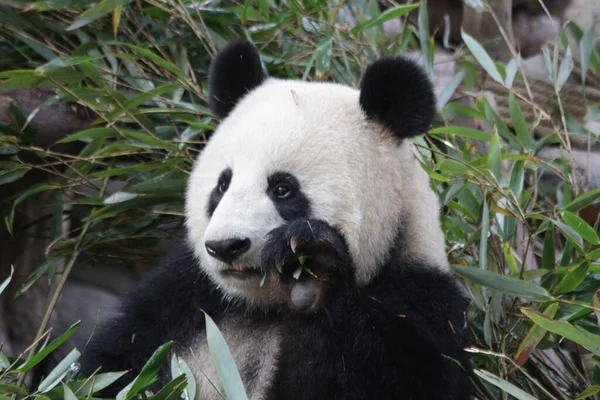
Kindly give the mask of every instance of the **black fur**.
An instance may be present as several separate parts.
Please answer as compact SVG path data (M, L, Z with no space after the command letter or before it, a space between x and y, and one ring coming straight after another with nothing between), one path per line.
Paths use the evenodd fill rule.
M225 48L218 52L209 69L209 106L214 115L218 118L222 119L226 117L242 97L250 91L261 84L266 78L261 65L259 54L257 50L252 43L242 40L238 40L230 43Z
M292 174L281 172L271 175L268 179L268 186L267 193L272 200L278 212L283 219L287 221L296 218L309 217L311 210L310 201L301 190L298 180ZM289 191L289 195L284 198L278 198L274 192L274 190L281 185L285 186Z
M464 348L467 344L464 312L466 303L460 294L453 276L435 271L435 266L392 257L368 286L358 288L343 238L325 222L300 220L290 222L272 233L263 254L263 268L269 270L283 259L287 265L280 280L282 288L294 286L289 275L297 261L289 255L311 255L309 266L316 278L309 274L302 275L307 279L317 279L322 293L319 303L310 313L299 313L291 306L269 312L250 311L222 300L222 296L194 263L188 251L163 266L129 297L124 310L125 315L102 329L84 352L83 369L87 374L101 364L104 372L133 368L136 373L157 346L169 340L176 340L179 348L186 348L197 335L204 335L204 309L218 323L226 315L244 315L245 319L278 324L283 330L282 345L275 379L266 399L365 399L370 398L414 400L441 399L467 399L469 394L469 360ZM161 384L166 381L169 370L165 368ZM296 244L296 253L291 252L291 242ZM131 343L133 332L136 339Z
M364 74L361 82L360 97L360 104L367 117L385 126L400 140L424 133L429 129L435 114L435 96L432 83L421 67L412 61L401 57L381 58L368 67Z
M210 194L208 203L207 208L207 213L209 217L213 217L212 216L223 196L230 184L232 177L232 171L229 167L221 172L219 178L215 187Z

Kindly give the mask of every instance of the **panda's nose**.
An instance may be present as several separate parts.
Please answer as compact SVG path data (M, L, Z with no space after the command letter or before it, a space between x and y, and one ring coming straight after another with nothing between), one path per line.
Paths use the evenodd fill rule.
M227 263L232 263L237 258L246 252L250 248L251 240L247 238L239 239L241 238L232 238L232 239L209 241L205 241L205 246L208 253L213 257Z

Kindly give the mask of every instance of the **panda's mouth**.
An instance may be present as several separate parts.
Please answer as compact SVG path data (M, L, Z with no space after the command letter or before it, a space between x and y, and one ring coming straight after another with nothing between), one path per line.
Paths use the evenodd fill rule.
M236 264L238 265L230 265L225 269L220 272L223 274L228 275L236 277L241 277L246 278L252 276L260 276L261 272L257 269L246 265Z

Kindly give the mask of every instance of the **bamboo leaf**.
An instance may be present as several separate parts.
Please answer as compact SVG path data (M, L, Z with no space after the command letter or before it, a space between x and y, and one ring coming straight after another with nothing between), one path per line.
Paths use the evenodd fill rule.
M524 391L511 383L487 371L479 369L474 369L474 373L482 379L495 386L499 388L503 391L513 396L519 400L537 400L536 398L528 394Z
M546 289L531 282L509 277L479 268L475 268L456 265L452 268L460 275L481 285L495 289L504 293L522 298L540 302L552 300L552 297Z
M381 25L385 22L395 18L398 18L407 14L411 11L420 6L419 2L414 4L397 6L389 9L382 13L377 17L363 23L357 26L350 31L354 34L369 29L373 27Z
M544 337L547 332L548 331L539 326L534 324L530 329L520 344L515 355L514 360L517 365L523 366L531 354ZM553 303L548 306L543 314L550 318L554 318L559 308L559 303Z
M461 29L461 35L466 45L469 49L480 65L481 65L491 78L502 85L504 85L504 80L501 75L493 61L489 55L483 47L471 36Z
M573 341L579 344L591 352L599 356L600 356L600 336L591 333L580 327L574 326L565 321L559 320L554 320L536 311L523 308L521 308L521 312L529 318L536 324L549 331Z
M248 399L240 376L234 360L228 347L221 333L209 315L205 313L206 333L210 354L225 395L229 399L244 400Z

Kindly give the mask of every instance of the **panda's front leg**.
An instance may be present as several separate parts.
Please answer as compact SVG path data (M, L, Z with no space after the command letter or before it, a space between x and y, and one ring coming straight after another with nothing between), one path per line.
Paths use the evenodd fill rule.
M287 309L303 313L317 312L325 307L331 307L339 300L355 290L353 266L344 239L334 228L324 221L311 219L297 219L289 222L271 232L262 254L262 266L277 283L269 286L270 296L276 303L285 305Z

